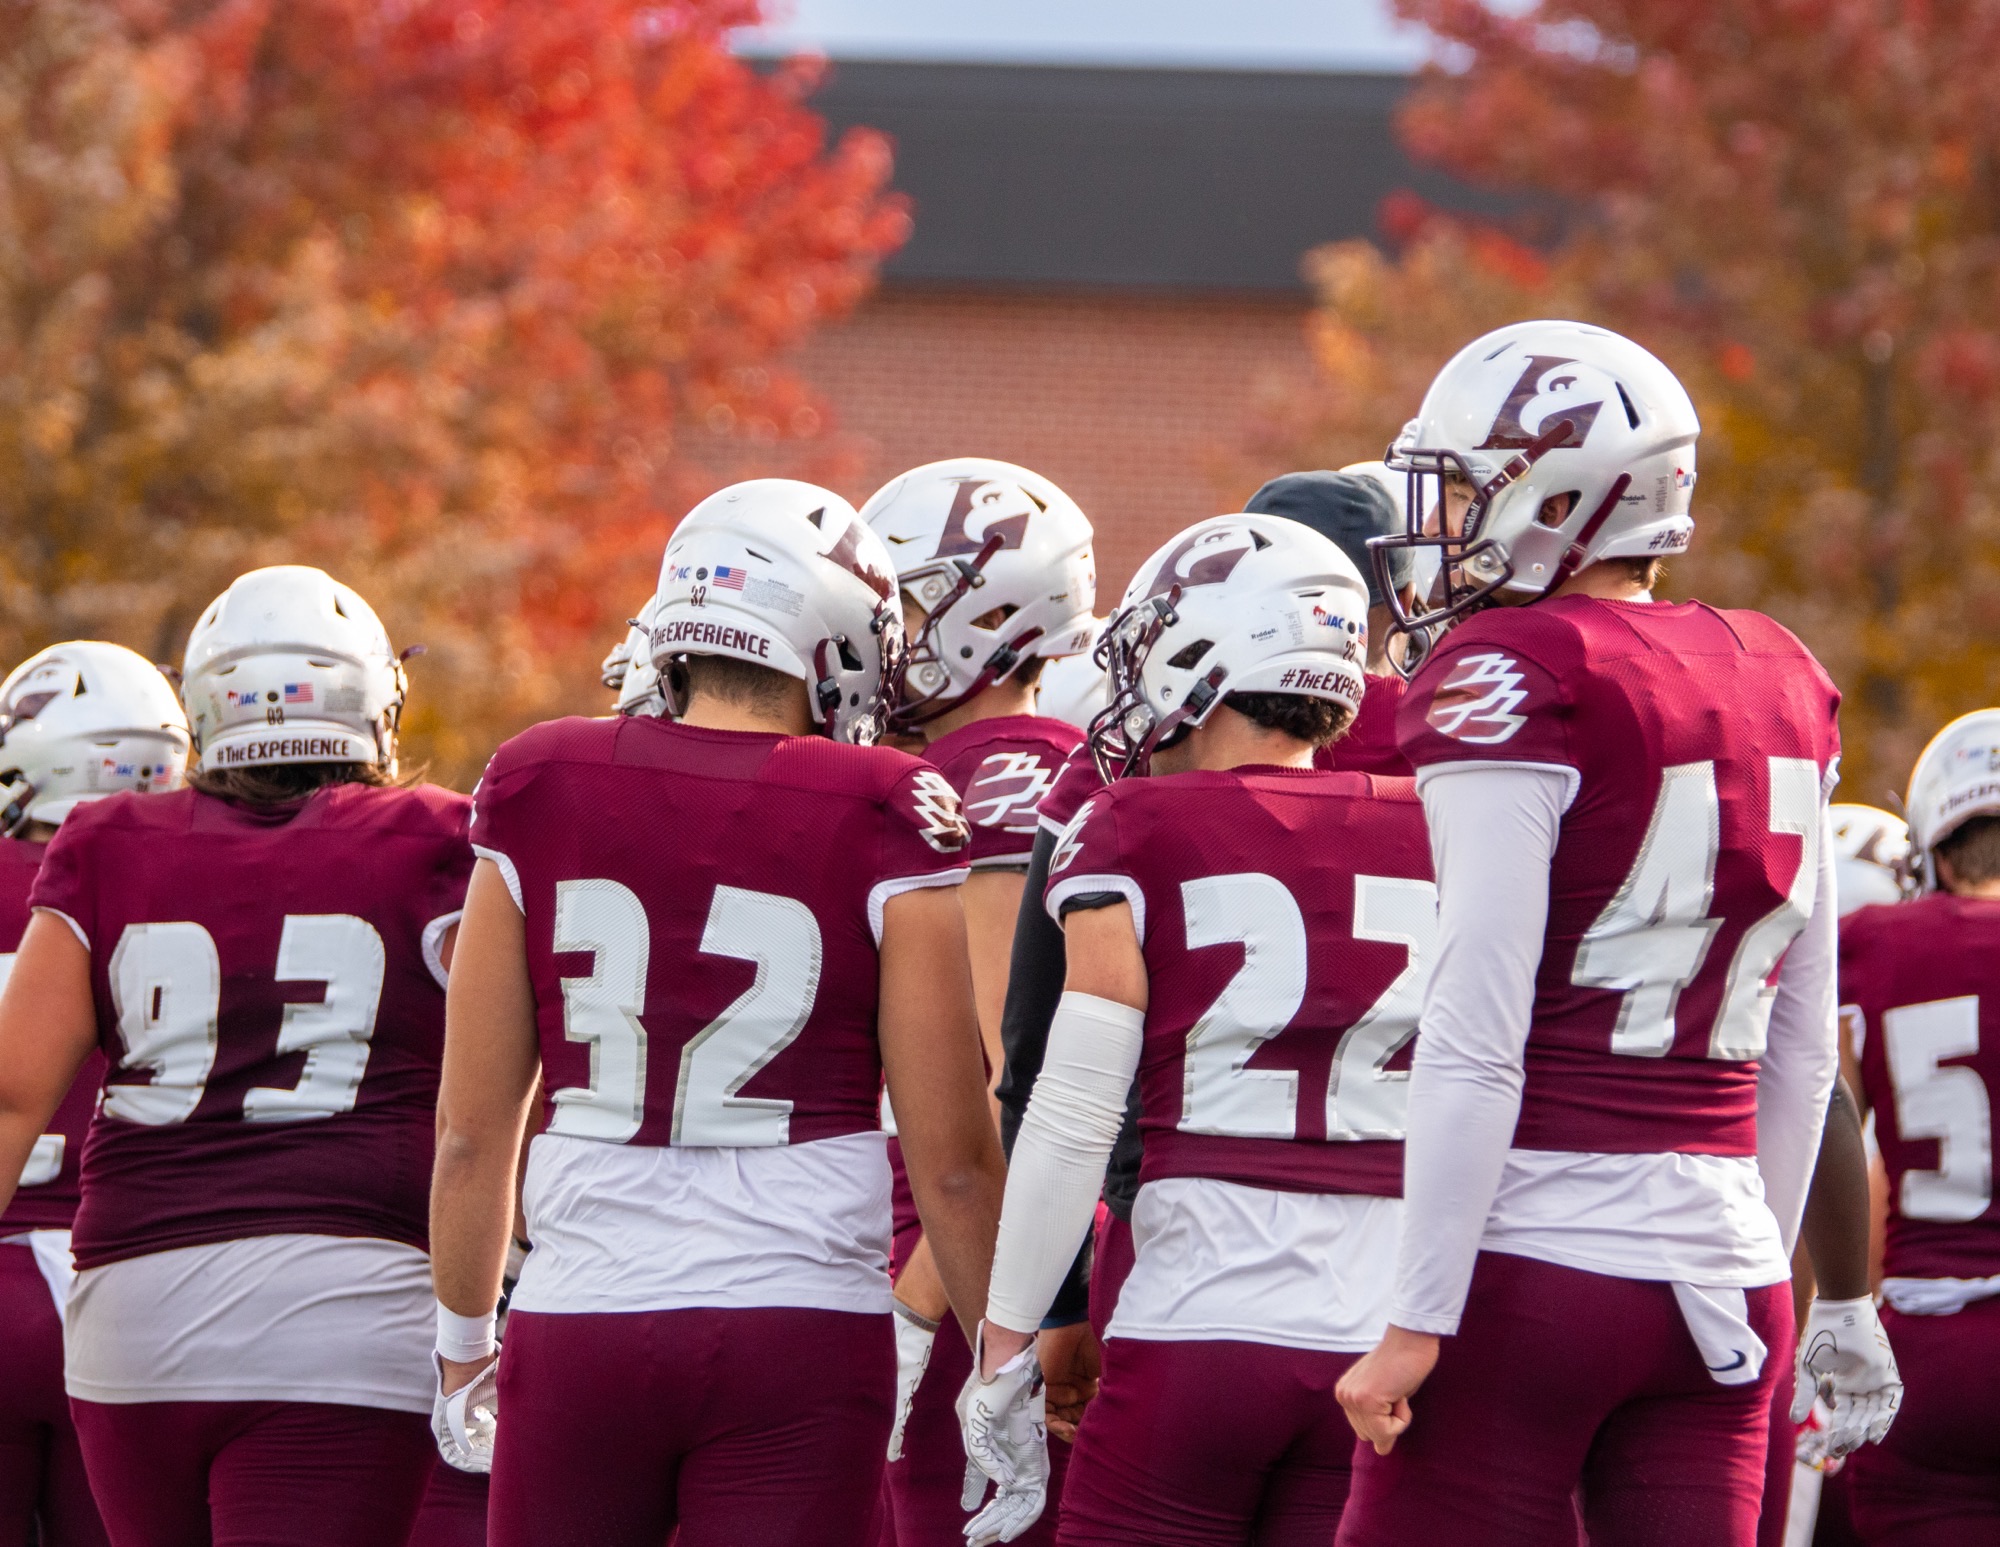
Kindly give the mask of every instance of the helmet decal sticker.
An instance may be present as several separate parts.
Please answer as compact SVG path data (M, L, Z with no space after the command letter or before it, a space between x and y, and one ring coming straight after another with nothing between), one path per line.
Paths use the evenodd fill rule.
M1021 549L1033 511L1031 505L1007 509L1009 485L984 478L968 477L957 479L952 501L933 558L979 553L994 535L1000 536L1002 548ZM1013 485L1012 492L1025 498L1025 491Z
M1476 449L1523 449L1533 444L1541 433L1559 417L1569 418L1573 426L1571 434L1549 450L1582 447L1605 400L1573 402L1568 394L1578 386L1583 369L1561 370L1578 365L1574 359L1557 356L1531 356L1501 407L1486 439Z
M1528 696L1516 661L1502 653L1488 652L1463 656L1435 691L1425 719L1437 732L1471 744L1490 745L1507 741L1526 723L1526 716L1516 712Z
M849 521L838 540L825 556L829 561L855 575L881 598L887 600L895 594L895 580L893 575L885 571L870 557L863 555L860 544L861 534L865 529L859 521Z
M1224 583L1255 546L1254 535L1245 528L1224 528L1190 533L1162 561L1143 600L1165 595L1176 586L1189 587Z

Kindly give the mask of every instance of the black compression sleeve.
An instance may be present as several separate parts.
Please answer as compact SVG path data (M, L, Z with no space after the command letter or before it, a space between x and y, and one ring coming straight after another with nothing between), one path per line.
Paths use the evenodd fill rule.
M1036 835L1012 941L1009 974L1001 1025L1004 1066L996 1094L1001 1107L1003 1146L1010 1155L1045 1056L1050 1025L1063 992L1067 964L1063 931L1048 915L1042 902L1056 836L1042 829Z

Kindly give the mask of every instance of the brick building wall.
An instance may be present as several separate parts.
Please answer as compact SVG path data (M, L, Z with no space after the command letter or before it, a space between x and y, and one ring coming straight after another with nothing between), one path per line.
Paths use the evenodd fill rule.
M1061 485L1091 517L1098 531L1099 610L1110 610L1139 561L1175 530L1203 517L1239 508L1263 475L1243 454L1260 397L1302 386L1310 371L1303 299L1205 294L1071 293L888 285L852 317L815 335L796 363L830 410L829 427L845 451L839 491L858 502L899 470L953 455L986 455L1028 465Z

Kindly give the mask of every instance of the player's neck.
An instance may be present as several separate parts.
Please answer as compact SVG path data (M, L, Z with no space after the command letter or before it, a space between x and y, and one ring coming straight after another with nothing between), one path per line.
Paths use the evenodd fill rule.
M1624 565L1598 563L1587 566L1571 577L1552 594L1560 596L1578 595L1610 600L1651 600L1651 589Z
M1033 715L1036 711L1036 693L1034 685L1011 679L989 686L967 702L927 723L924 728L928 740L935 741L956 730L984 720L1008 716Z
M680 723L691 727L732 731L794 736L811 734L814 730L804 684L797 683L797 694L787 696L780 704L763 701L752 703L697 693L692 696L685 712L678 717Z
M1991 878L1986 880L1974 882L1954 880L1949 888L1952 895L1961 898L1980 900L2000 900L2000 878Z
M1312 767L1313 747L1292 736L1261 726L1225 703L1217 706L1207 721L1174 746L1154 752L1151 770L1158 775L1194 771L1223 771L1246 766Z
M46 843L52 840L58 829L56 824L43 821L29 820L14 836L23 841L39 843Z

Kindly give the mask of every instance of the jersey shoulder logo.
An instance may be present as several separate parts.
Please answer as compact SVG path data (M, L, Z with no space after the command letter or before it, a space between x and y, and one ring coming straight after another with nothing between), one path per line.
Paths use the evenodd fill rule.
M1014 832L1033 832L1040 802L1054 782L1054 775L1033 752L994 753L981 762L968 786L964 799L964 813L970 825Z
M919 834L932 849L942 854L954 854L962 850L969 840L969 832L956 791L942 775L933 770L925 769L917 773L912 783L913 811Z
M1526 715L1516 712L1529 696L1516 660L1495 651L1461 656L1434 692L1425 715L1428 724L1442 734L1470 744L1491 745L1506 742L1526 723Z
M1059 833L1050 861L1050 875L1059 874L1076 860L1083 848L1083 829L1097 802L1094 796L1080 808Z

